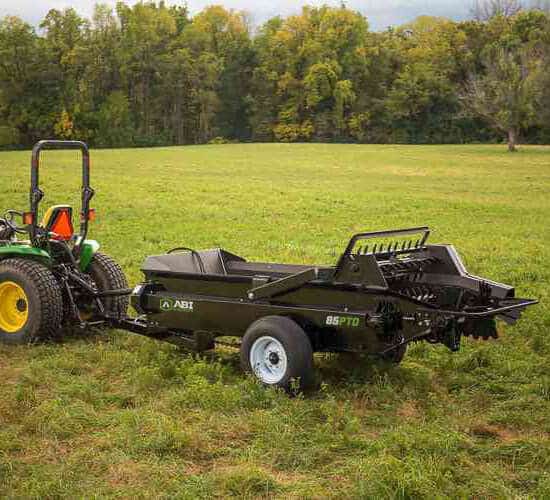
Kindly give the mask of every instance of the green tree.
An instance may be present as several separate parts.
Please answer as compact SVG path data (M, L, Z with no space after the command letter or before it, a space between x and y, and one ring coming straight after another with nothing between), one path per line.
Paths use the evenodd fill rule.
M79 137L94 145L117 146L204 143L218 136L239 140L398 142L457 142L493 140L504 132L513 138L520 134L528 141L540 141L550 137L550 70L550 21L544 11L546 0L526 2L522 12L516 13L515 2L482 1L480 6L489 8L481 21L456 22L424 15L405 25L382 32L370 32L364 15L344 7L305 7L298 15L268 19L252 37L247 14L212 5L191 17L186 7L168 6L165 1L145 0L129 5L121 1L115 8L99 3L89 21L72 9L49 11L37 31L16 17L0 19L0 145L30 145L40 137Z
M61 101L59 113L65 110L70 113L74 112L78 105L79 84L85 65L85 32L89 26L89 22L80 17L74 9L70 8L63 11L54 9L50 10L40 25L45 34L43 47L47 59L52 69L55 73Z
M506 134L509 151L515 152L520 131L538 122L537 105L540 100L540 88L539 84L543 70L542 60L540 56L540 36L546 25L547 18L542 13L526 12L509 19L493 18L491 27L500 30L500 35L496 41L484 50L483 65L482 71L471 74L465 86L462 96L463 102L469 110L484 119L499 132Z
M184 32L184 38L188 47L196 53L205 53L212 54L216 60L220 62L218 85L216 89L211 89L203 97L203 102L210 102L209 108L215 105L217 110L215 116L219 133L230 138L244 139L250 137L249 120L249 104L250 84L253 68L254 58L248 22L245 13L226 10L221 5L206 7L201 13L194 17L191 23Z
M37 123L40 119L38 113L44 111L44 107L39 105L45 94L35 94L36 90L40 90L40 80L42 76L39 71L38 56L39 40L33 28L16 17L7 17L0 21L0 122L3 128L3 145L16 144L21 140L25 143L33 141L37 134Z
M101 106L98 115L98 120L97 143L100 146L115 147L120 147L128 145L132 143L132 137L133 133L128 99L122 91L113 91Z
M117 5L117 12L121 26L121 39L119 55L121 66L121 76L125 92L130 101L139 143L144 145L164 142L165 136L161 126L162 121L157 111L156 92L161 76L159 72L159 65L161 57L169 51L169 45L176 35L178 26L170 10L161 2L158 6L154 3L138 3L131 8L120 2Z
M508 147L511 152L515 152L520 130L536 123L536 109L537 91L536 82L539 69L538 64L531 53L527 50L518 49L514 50L501 48L491 53L485 61L485 74L481 76L472 76L463 95L466 105L474 112L494 126L499 131L507 134Z
M390 119L392 139L398 142L445 142L461 140L461 131L457 123L460 110L460 104L457 98L457 82L460 78L460 70L467 55L466 36L460 26L446 19L424 16L402 27L395 33L388 33L389 43L393 51L397 53L394 76L388 83L387 92L383 100L384 111L381 116Z
M330 140L341 138L346 132L351 113L363 111L365 100L356 99L356 89L360 89L366 77L366 52L365 45L368 26L366 19L358 13L344 7L338 8L323 7L319 8L305 7L301 14L284 19L276 18L267 22L261 29L254 42L258 61L253 80L253 104L252 123L255 137L268 137L270 129L277 139L283 137L288 141L309 139Z

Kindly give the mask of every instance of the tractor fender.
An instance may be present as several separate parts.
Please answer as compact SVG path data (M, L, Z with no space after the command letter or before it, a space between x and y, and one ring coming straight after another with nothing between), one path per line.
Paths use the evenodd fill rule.
M80 253L79 266L81 271L85 272L88 268L94 256L98 251L101 245L95 240L85 240L81 246Z
M0 246L0 260L7 258L17 257L25 259L35 259L49 265L51 261L50 255L43 249L33 247L27 244L18 244L17 243Z

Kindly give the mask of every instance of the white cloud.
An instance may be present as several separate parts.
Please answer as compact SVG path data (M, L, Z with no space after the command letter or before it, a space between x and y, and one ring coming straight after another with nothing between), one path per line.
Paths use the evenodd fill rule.
M373 29L382 29L390 25L395 25L410 21L419 15L445 16L459 20L468 16L469 4L467 0L349 0L345 2L348 7L360 11L367 16ZM337 6L341 4L340 0L280 0L276 2L268 0L188 0L188 5L192 13L196 13L209 4L218 3L228 8L248 11L255 23L260 23L268 18L279 14L286 15L299 12L303 5L320 5L325 4ZM73 7L82 15L89 17L93 11L94 0L0 0L0 17L7 15L16 15L35 25L45 16L49 9L55 8L60 9L68 7ZM114 6L117 0L103 0L103 2ZM167 3L184 4L182 0L173 0ZM127 3L136 3L137 0L127 0Z

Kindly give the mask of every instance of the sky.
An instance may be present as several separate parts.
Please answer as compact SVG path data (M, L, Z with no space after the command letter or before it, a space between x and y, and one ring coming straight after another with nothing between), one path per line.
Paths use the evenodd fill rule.
M344 2L348 7L359 11L366 15L373 30L381 30L391 25L398 25L412 20L420 15L442 16L457 20L462 20L468 16L471 3L467 0L348 0ZM269 0L187 0L191 13L196 13L206 6L213 4L220 4L228 8L239 10L245 10L250 13L253 23L258 25L267 19L276 15L287 15L299 12L302 5L320 5L325 4L337 6L341 4L341 0L281 0L277 1ZM51 8L61 9L68 7L73 7L82 15L89 17L97 0L0 0L0 17L7 15L17 15L32 24L37 24ZM168 4L185 4L184 0L167 0ZM116 0L104 0L101 2L115 5ZM136 3L136 0L125 0L128 4Z

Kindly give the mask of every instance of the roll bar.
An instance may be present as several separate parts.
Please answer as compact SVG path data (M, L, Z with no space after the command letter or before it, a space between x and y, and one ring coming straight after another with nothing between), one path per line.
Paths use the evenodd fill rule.
M94 190L90 187L90 157L88 145L81 141L57 140L42 140L35 144L32 150L31 167L30 210L32 217L32 221L29 227L30 238L33 244L38 244L38 207L45 193L39 187L39 174L40 154L42 150L81 150L82 154L82 199L80 227L80 243L86 238L88 230L88 224L90 209L90 201L95 194ZM79 243L75 249L75 253L78 253Z

